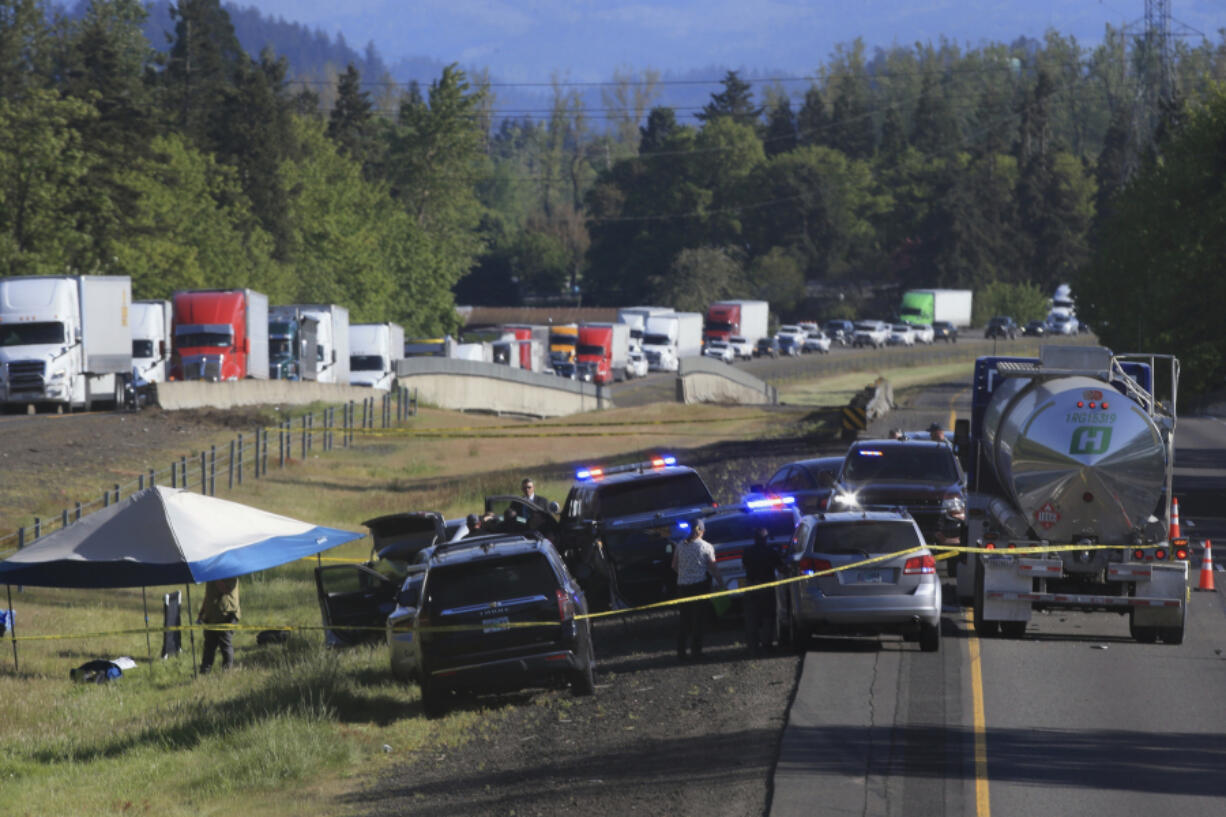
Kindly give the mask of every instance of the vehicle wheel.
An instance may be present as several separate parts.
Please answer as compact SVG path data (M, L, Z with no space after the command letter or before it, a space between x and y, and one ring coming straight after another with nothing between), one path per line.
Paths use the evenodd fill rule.
M811 639L809 631L803 627L797 626L793 620L789 627L789 637L788 646L795 652L799 654L804 654L807 650Z
M999 623L1001 634L1006 638L1017 639L1024 638L1027 622L1022 621L1003 621Z
M919 640L922 652L935 652L939 651L941 640L940 626L925 623L921 625Z
M1135 616L1135 612L1130 611L1129 618L1129 629L1131 637L1139 643L1151 644L1156 642L1159 632L1159 628L1147 626L1139 626L1134 624Z
M1178 626L1161 628L1159 630L1159 637L1165 644L1172 645L1179 645L1183 643L1184 633L1186 625L1187 615L1187 603L1183 607L1182 619Z
M427 718L437 718L446 712L446 690L441 688L427 675L423 673L419 682L422 708Z
M589 648L585 669L573 671L570 681L572 692L577 696L589 696L594 694L595 690L594 667L595 663L593 652Z
M987 638L997 636L999 621L987 621L983 618L984 600L984 582L982 566L976 572L973 606L973 622L976 633L981 637Z

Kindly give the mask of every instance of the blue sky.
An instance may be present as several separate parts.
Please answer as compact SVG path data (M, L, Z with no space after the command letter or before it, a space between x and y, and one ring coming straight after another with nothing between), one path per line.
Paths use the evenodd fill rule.
M1121 25L1144 18L1144 0L862 0L855 2L820 0L499 0L267 0L237 0L272 15L344 35L351 46L361 49L371 39L389 64L406 57L426 57L473 67L487 67L502 81L546 83L555 72L574 81L604 80L617 68L654 68L675 74L711 66L809 73L824 61L835 46L862 36L869 47L939 40L943 36L963 44L1013 40L1020 36L1040 37L1050 27L1089 43L1100 40L1105 24ZM1226 22L1226 0L1172 0L1173 16L1217 41Z

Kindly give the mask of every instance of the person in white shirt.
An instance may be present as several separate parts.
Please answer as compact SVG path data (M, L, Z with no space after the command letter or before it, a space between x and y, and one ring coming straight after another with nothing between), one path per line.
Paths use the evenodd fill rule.
M681 598L702 595L709 592L712 580L723 590L725 585L716 565L714 547L702 538L706 526L701 518L692 523L689 536L674 548L672 566L677 575L677 595ZM707 606L704 600L687 602L679 604L679 627L677 645L678 658L682 661L701 658L707 611ZM690 652L688 657L686 652L688 643Z

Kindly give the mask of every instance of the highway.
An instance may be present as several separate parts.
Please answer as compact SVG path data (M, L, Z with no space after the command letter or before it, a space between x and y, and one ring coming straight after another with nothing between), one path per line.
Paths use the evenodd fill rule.
M1222 593L1192 593L1185 642L1178 647L1133 643L1124 616L1057 611L1035 615L1023 640L979 639L947 585L942 652L928 655L897 639L815 639L806 656L773 781L772 817L800 815L1077 815L1081 816L1222 815L1226 810L1226 711L1219 703L1226 679L1226 574L1218 573ZM1184 418L1177 436L1177 495L1197 513L1196 530L1226 530L1226 508L1217 509L1226 479L1226 424L1212 418ZM969 411L969 392L963 383L925 389L906 409L884 419L880 425L918 428Z

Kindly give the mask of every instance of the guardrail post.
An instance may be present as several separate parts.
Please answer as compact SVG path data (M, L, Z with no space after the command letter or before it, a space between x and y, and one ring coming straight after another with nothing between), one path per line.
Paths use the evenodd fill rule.
M108 490L103 492L102 498L102 502L103 508L109 507L110 501L110 491Z
M61 529L66 528L69 524L69 510L66 508L62 510L61 517Z
M412 400L411 404L412 408L412 416L416 417L418 413L418 409L419 391L415 386L412 393Z
M187 467L187 455L181 455L180 461L181 483L182 488L187 489L189 485Z
M215 496L216 492L216 446L211 444L209 454L209 495Z
M156 487L156 471L150 467L148 477L149 475L148 483L150 488Z
M24 526L18 528L17 535L17 549L20 550L24 548L25 540L25 532L26 530Z
M76 501L75 504L74 517L74 521L80 521L82 514L82 507L80 501Z
M143 474L139 474L138 477L138 491L143 491L145 486L145 478Z
M33 535L34 533L33 541L37 541L41 536L41 520L39 517L35 517L33 527Z
M120 499L120 485L117 483L113 485L114 497L114 502L118 503Z
M207 462L207 454L203 449L200 453L200 492L204 495L208 495Z
M228 482L228 490L232 490L234 486L235 451L235 444L234 440L229 440Z
M261 450L261 475L266 478L267 474L268 446L268 433L266 427L261 434L262 443Z
M314 451L314 415L312 414L307 415L308 429L308 451Z
M171 488L178 488L178 480L177 478L178 474L177 463L172 461L170 469L171 473Z
M301 426L300 432L301 436L300 444L301 452L301 460L305 463L307 456L307 443L306 420L305 415L300 418Z
M243 483L243 473L244 455L243 436L240 432L237 436L237 463L236 467L237 479L237 483L240 487Z
M260 455L261 451L260 444L261 433L259 425L255 428L254 465L254 477L258 480L261 475L261 466Z
M278 421L278 456L279 468L282 469L285 467L285 435L284 420Z

